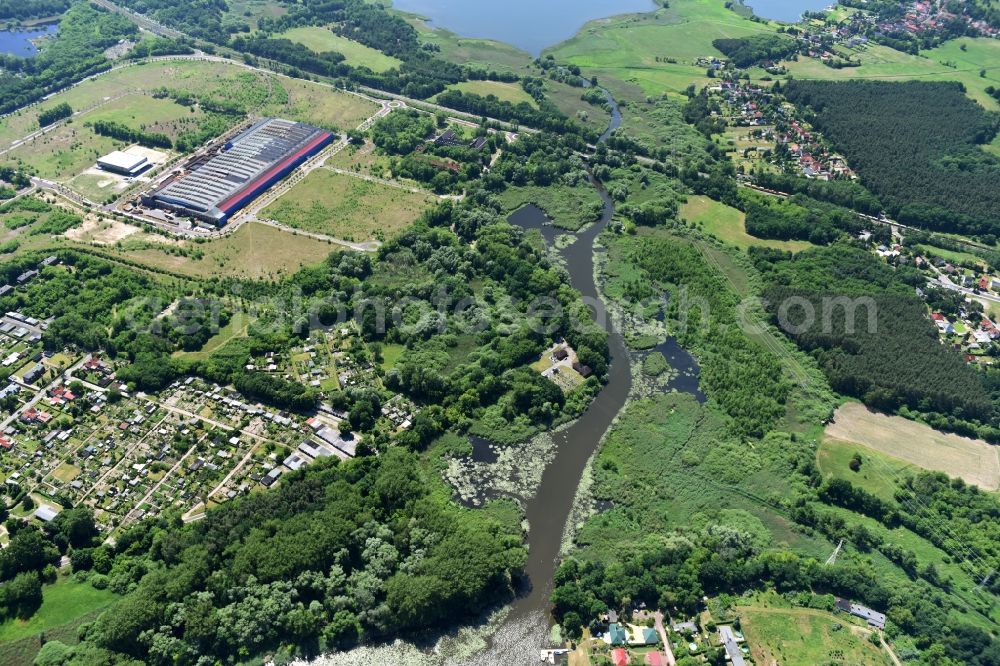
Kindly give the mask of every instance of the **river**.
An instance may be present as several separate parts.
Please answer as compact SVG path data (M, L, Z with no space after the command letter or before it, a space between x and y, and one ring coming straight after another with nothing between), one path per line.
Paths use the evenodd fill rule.
M583 414L566 428L552 433L553 457L543 470L536 492L523 504L528 526L529 556L524 570L526 586L511 603L501 625L465 643L479 642L475 654L451 658L420 651L415 646L398 644L391 646L364 648L342 655L330 655L317 661L325 666L407 664L460 666L527 666L538 663L540 648L553 647L550 637L551 617L549 612L554 576L564 533L588 461L597 449L603 436L625 405L632 388L631 361L622 334L606 316L599 319L607 320L611 363L608 372L608 381ZM601 303L600 289L595 277L595 241L608 225L615 212L614 203L602 184L595 179L591 181L604 203L600 219L577 234L573 242L560 251L572 285L590 303ZM699 388L697 362L671 338L655 348L666 356L678 374L671 380L670 390L690 392L701 402L705 399ZM508 221L528 230L538 230L551 248L561 231L550 224L541 209L529 204L510 215ZM477 438L473 443L473 458L489 461L494 458L490 442ZM611 126L600 139L605 140L622 119L616 102L605 90L612 110ZM463 639L452 636L445 640L463 643Z

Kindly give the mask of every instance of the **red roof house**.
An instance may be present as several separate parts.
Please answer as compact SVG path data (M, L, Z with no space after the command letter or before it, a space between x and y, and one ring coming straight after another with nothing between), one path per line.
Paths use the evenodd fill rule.
M644 661L647 666L667 666L667 660L663 653L656 651L646 653Z
M626 650L622 648L616 648L612 650L611 655L614 666L627 666L630 662L628 654Z

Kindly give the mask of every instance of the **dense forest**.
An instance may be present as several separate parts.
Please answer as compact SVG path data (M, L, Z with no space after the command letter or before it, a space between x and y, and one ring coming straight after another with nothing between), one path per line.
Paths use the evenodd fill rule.
M129 143L135 143L152 148L164 148L169 149L173 148L173 142L168 136L158 133L154 133L133 129L119 122L107 120L97 120L90 124L95 133Z
M959 353L939 344L937 330L926 315L926 305L915 294L911 281L923 285L922 276L890 268L864 249L843 244L809 251L794 256L778 251L757 249L751 253L758 268L764 273L768 286L763 294L776 321L804 349L814 353L835 391L862 399L872 407L891 412L905 406L912 410L937 412L984 423L995 421L994 411L976 371L966 364Z
M63 102L51 108L44 110L39 113L38 120L40 127L45 127L60 120L73 116L73 111L68 103Z
M746 228L749 233L760 238L790 240L788 239L806 240L817 245L826 245L847 234L854 235L869 226L852 211L833 204L822 202L797 194L787 199L780 199L748 191L740 191L740 206L746 214Z
M228 8L227 0L187 0L180 2L173 0L122 0L120 4L138 13L147 15L165 25L171 26L195 38L221 43L227 39L230 30L235 31L249 28L245 24L237 26L224 27L221 21Z
M21 21L33 19L55 17L66 11L71 4L71 0L0 0L0 20L14 20Z
M383 456L357 459L346 463L319 462L286 477L274 492L250 494L209 513L205 520L186 525L172 519L147 520L130 529L113 545L73 550L73 568L108 580L113 589L128 590L126 596L88 626L81 645L72 648L72 664L116 663L138 658L149 664L191 665L211 659L245 658L270 653L309 655L418 630L425 630L473 617L490 604L508 599L526 556L518 525L498 521L487 512L461 509L433 490L438 483L414 455L397 448Z
M788 59L799 50L799 43L793 38L776 34L757 34L746 37L738 38L722 38L713 40L713 46L727 56L735 66L743 69L766 63L779 61Z
M830 203L873 216L879 215L883 209L881 202L862 185L856 181L843 179L832 180L810 179L801 176L764 171L753 172L754 182L761 187L789 194L803 194L813 199Z
M1000 232L1000 160L980 148L996 135L1000 119L967 98L961 83L939 82L892 83L865 81L837 82L791 81L783 88L789 100L812 110L812 122L852 163L866 187L880 199L892 216L904 223L936 230L975 234Z

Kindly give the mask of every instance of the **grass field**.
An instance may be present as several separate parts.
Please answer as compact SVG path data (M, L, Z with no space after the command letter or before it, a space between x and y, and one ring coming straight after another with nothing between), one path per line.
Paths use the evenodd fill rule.
M986 262L980 257L972 253L952 250L937 247L932 245L921 244L914 247L926 255L940 257L952 263L957 264L971 263L985 266Z
M888 416L868 411L864 406L857 403L848 403L837 409L834 422L827 426L825 433L828 438L858 444L928 470L939 471L989 490L997 490L1000 485L1000 459L996 448L981 440L975 440L937 431L925 425L895 416Z
M319 263L339 247L331 243L291 233L261 223L246 223L230 236L204 243L185 242L179 245L181 252L175 251L175 246L129 238L113 248L102 249L110 257L121 256L148 266L192 277L230 276L251 279L271 279L294 272L303 266ZM200 259L193 254L194 249L204 253Z
M547 97L562 113L578 122L582 125L595 131L602 132L608 127L610 120L610 112L600 106L591 104L580 98L584 91L582 87L572 86L561 82L545 80L545 89Z
M180 351L173 352L173 356L190 360L205 360L212 353L220 348L233 339L246 336L249 326L252 320L248 313L241 311L237 308L230 320L224 327L220 328L217 334L207 340L201 350L188 352Z
M537 102L517 83L513 83L483 80L485 81L466 81L450 85L447 89L484 96L493 95L502 101L506 101L513 104L526 103L537 109Z
M890 666L888 656L868 640L870 630L851 624L845 615L838 615L818 609L788 607L784 600L772 593L757 595L752 604L737 607L741 620L741 626L756 664L780 664L784 666L814 666L818 664L850 664L854 666Z
M914 56L884 46L873 44L854 50L844 50L843 53L861 61L862 65L858 67L835 69L826 66L816 59L802 57L796 62L785 63L790 73L797 79L821 79L840 80L853 79L954 81L961 81L966 87L968 95L989 110L999 109L1000 105L985 92L986 86L1000 87L1000 41L987 38L963 38L949 41L937 48ZM980 70L985 70L985 76L980 76Z
M442 28L432 28L420 17L411 14L407 20L420 32L420 42L436 45L440 50L440 57L452 63L484 69L515 72L519 74L526 74L525 70L534 70L532 55L506 43L483 39L462 37L455 33Z
M768 25L749 21L727 8L722 0L672 0L669 7L652 13L620 16L592 21L572 38L546 51L554 55L558 61L579 65L588 75L608 76L638 85L645 93L657 95L668 91L681 92L693 81L702 86L707 80L705 68L695 65L699 57L722 56L712 45L714 38L739 37L773 30Z
M421 212L433 203L435 197L322 169L318 169L311 173L279 199L263 210L263 216L291 227L324 234L351 241L366 241L378 238L391 238L415 220Z
M117 596L109 590L98 590L87 583L79 583L62 576L54 584L43 587L43 602L38 611L28 620L8 620L0 624L0 642L7 642L38 634L72 621L94 610L109 605Z
M318 53L333 51L343 54L347 63L353 66L365 66L376 72L383 72L402 65L401 61L372 48L355 41L334 33L328 28L316 26L304 26L290 29L278 35L277 38L285 38L301 44Z
M240 22L246 22L253 29L257 29L260 18L276 18L282 16L288 12L288 7L280 5L276 0L228 0L228 9L226 19L230 19Z
M68 180L95 164L100 156L112 150L126 148L130 143L97 135L87 124L101 120L112 121L135 129L164 134L175 140L184 130L194 130L206 114L198 110L193 111L168 99L156 99L144 94L132 94L112 101L32 141L21 144L0 158L4 163L16 162L25 164L32 168L42 177L59 180ZM84 193L93 195L93 191Z
M52 476L60 481L64 483L68 483L77 477L81 472L80 468L69 463L63 463L52 471Z
M727 205L713 200L705 196L689 196L687 202L680 207L679 216L691 223L702 226L703 230L725 242L745 250L751 246L760 246L771 247L796 252L813 246L809 243L804 241L784 241L760 239L747 234L745 227L745 215L740 211Z
M845 479L871 493L888 500L892 501L899 479L919 473L919 467L862 445L835 439L828 437L822 437L817 452L817 462L819 469L825 478L838 478ZM862 460L861 468L856 472L852 471L849 466L851 459L858 454Z

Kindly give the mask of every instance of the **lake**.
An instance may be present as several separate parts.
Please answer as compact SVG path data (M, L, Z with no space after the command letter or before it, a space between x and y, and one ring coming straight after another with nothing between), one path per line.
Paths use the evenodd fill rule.
M50 24L36 28L0 31L0 52L21 57L33 57L39 52L31 40L52 35L58 31L58 24Z
M445 28L465 37L487 38L512 44L536 56L545 48L570 38L589 20L620 14L652 11L656 6L652 0L510 0L503 2L492 0L394 0L393 7L429 18L433 26Z
M744 4L750 6L759 17L788 22L798 22L804 12L822 10L835 3L834 0L744 0Z

